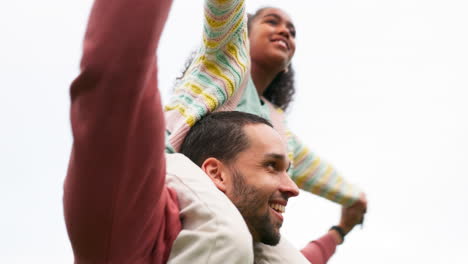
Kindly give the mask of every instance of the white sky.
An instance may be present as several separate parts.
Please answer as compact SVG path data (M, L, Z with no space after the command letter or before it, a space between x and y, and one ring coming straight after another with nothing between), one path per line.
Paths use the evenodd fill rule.
M468 2L460 0L396 0L392 1L350 0L306 1L302 0L274 1L247 1L250 12L266 4L285 8L292 16L298 31L297 52L293 62L297 73L297 95L290 113L290 126L315 152L333 163L346 178L367 190L369 209L364 228L353 231L329 263L389 263L468 264L468 196L466 192L468 171L468 136L466 92L468 88ZM92 1L24 0L4 2L0 10L0 233L0 263L72 263L72 255L64 225L61 197L71 143L68 86L77 74L83 35ZM187 56L200 43L202 0L175 1L159 49L160 87L166 97ZM338 220L339 207L323 199L303 193L289 205L283 232L297 247L321 235Z

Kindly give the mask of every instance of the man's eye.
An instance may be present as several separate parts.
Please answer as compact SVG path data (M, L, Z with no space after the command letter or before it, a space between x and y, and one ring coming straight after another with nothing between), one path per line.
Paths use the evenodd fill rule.
M272 19L268 20L266 20L266 23L273 25L277 25L278 23L276 20Z
M266 163L265 164L265 165L268 170L272 170L272 171L276 170L277 167L276 164L277 166L276 162L268 162Z

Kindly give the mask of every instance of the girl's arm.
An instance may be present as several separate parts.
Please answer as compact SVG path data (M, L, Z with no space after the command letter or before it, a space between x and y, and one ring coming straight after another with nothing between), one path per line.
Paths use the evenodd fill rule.
M174 151L178 151L187 132L196 122L209 113L218 110L234 110L244 87L246 84L250 61L248 46L247 25L244 0L205 0L205 6L203 40L203 44L192 63L177 86L169 103L165 108L165 113L169 135L168 144L172 146Z
M346 181L332 166L321 159L316 154L312 152L304 145L303 145L295 135L288 131L288 137L289 145L293 146L292 150L294 167L291 175L298 187L302 189L343 205L348 206L356 202L360 197L362 193L360 189Z

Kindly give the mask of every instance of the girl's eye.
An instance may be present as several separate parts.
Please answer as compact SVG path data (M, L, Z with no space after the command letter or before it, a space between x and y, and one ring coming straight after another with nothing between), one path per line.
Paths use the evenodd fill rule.
M290 29L290 35L294 37L295 39L296 35L296 31L294 29Z

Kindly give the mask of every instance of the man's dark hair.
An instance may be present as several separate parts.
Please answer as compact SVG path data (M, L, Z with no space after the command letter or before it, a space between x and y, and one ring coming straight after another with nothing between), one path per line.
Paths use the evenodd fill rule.
M264 124L272 127L272 124L264 118L251 114L237 111L231 111L227 112L218 112L209 114L196 123L189 131L181 147L181 152L200 167L207 158L212 157L216 158L228 164L234 160L236 155L249 147L249 140L243 129L245 125L260 124Z

